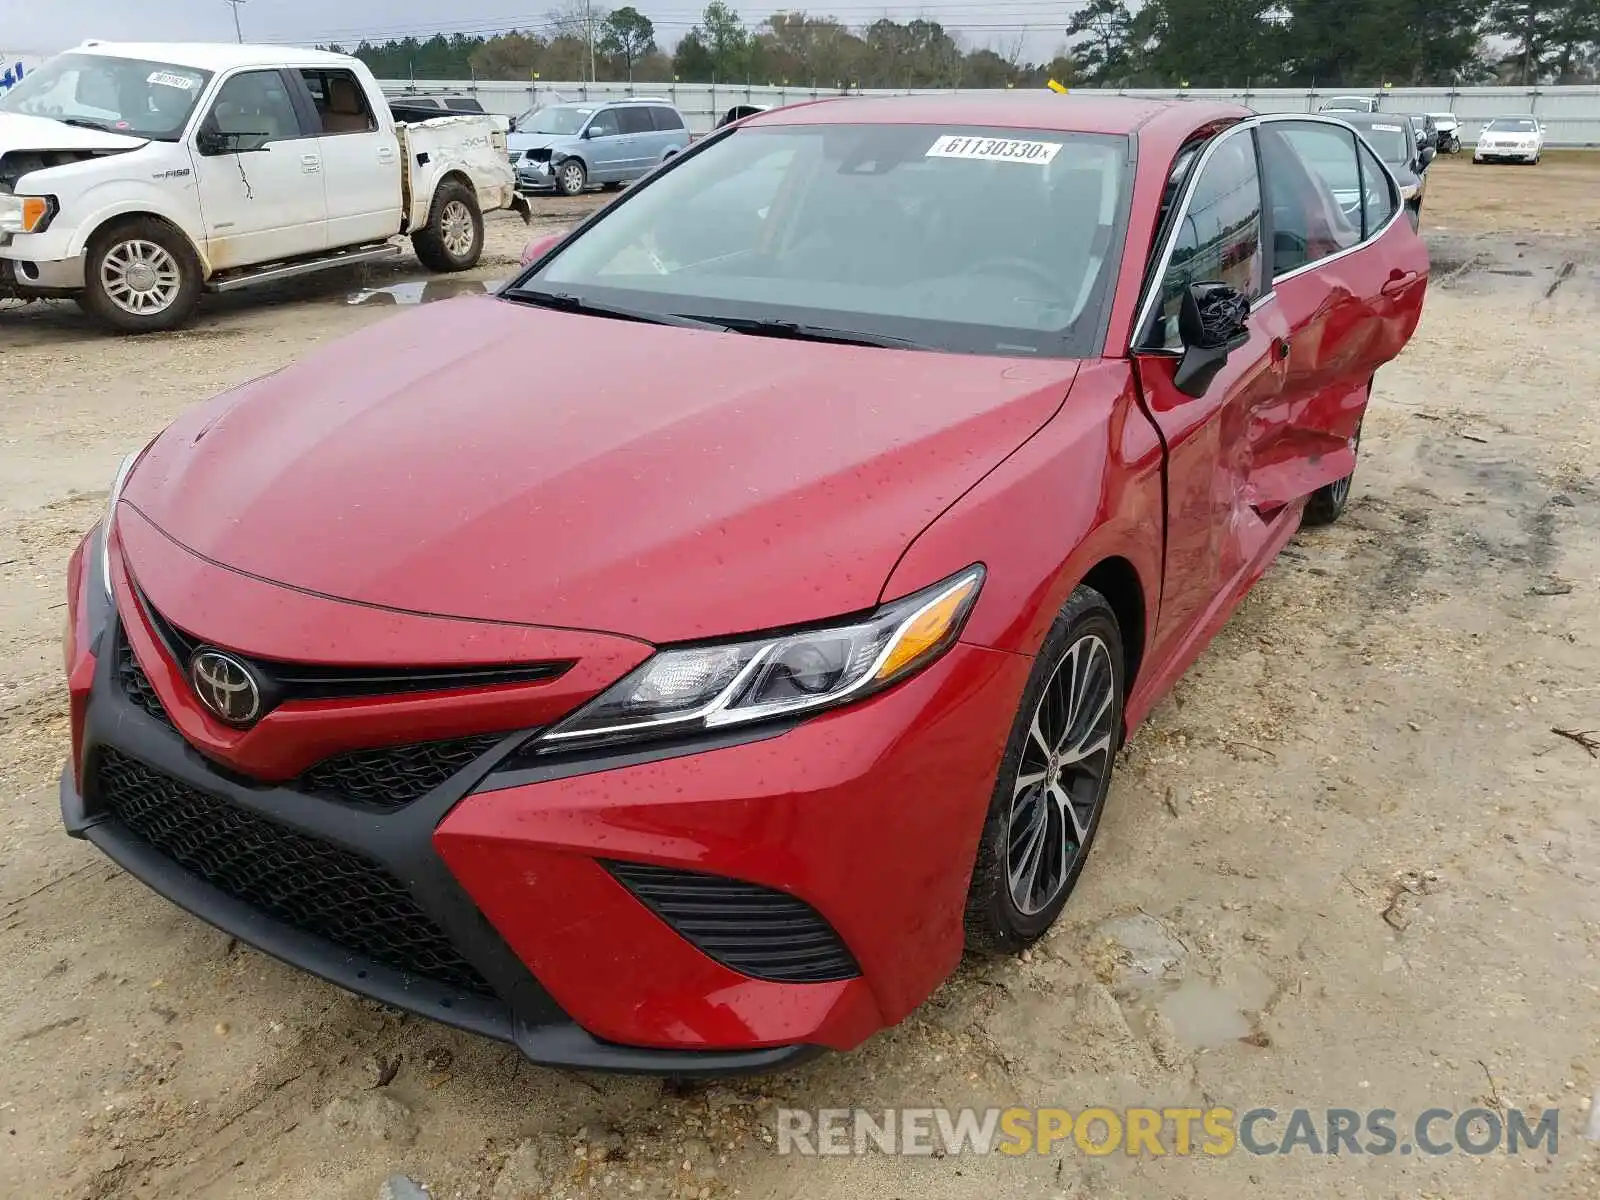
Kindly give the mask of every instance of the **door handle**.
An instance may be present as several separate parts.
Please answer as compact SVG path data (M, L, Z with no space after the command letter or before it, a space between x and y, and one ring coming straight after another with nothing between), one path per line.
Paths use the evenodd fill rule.
M394 160L396 153L393 147L386 145L379 147L377 155L380 162L389 162Z
M1411 285L1419 277L1416 271L1402 271L1397 268L1391 271L1388 281L1380 289L1383 295L1388 296L1396 295Z
M304 173L315 173L320 170L320 160L318 156L314 154L304 154L301 158L302 169Z

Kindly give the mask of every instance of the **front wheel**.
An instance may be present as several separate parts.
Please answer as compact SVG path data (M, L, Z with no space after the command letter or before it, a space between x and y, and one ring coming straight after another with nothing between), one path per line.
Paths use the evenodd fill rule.
M110 225L91 238L86 259L85 290L80 294L79 307L106 326L119 333L136 334L174 330L186 322L197 304L202 284L200 263L185 237L172 227L151 218L134 218Z
M463 271L475 266L481 257L483 246L483 220L474 189L456 179L442 183L435 195L427 224L412 235L413 249L424 266L433 271L444 273Z
M1022 950L1042 937L1062 910L1081 873L1100 820L1120 739L1125 680L1122 642L1116 618L1101 593L1087 586L1076 589L1055 621L1034 663L1005 751L975 863L964 916L969 947L1001 953Z
M557 187L563 196L577 196L587 188L587 171L582 161L574 158L564 161L557 171Z

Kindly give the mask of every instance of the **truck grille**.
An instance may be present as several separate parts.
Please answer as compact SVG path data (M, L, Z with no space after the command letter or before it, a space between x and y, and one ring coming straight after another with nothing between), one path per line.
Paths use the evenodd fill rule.
M494 991L394 877L363 857L265 819L157 771L108 747L101 750L92 791L101 806L141 840L214 888L297 930L326 939L356 955L469 993L492 996Z
M807 983L839 981L859 976L859 967L837 933L809 904L787 893L724 877L645 864L610 861L603 864L616 879L676 932L708 956L735 971L754 978L778 982Z

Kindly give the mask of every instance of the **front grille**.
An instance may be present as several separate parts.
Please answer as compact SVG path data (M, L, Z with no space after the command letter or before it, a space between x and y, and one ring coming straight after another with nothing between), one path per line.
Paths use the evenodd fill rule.
M119 681L129 701L150 715L170 726L172 722L148 677L136 657L130 645L119 631L116 641L116 670Z
M395 811L423 796L498 743L503 733L447 740L344 752L315 764L287 787L326 799L356 803L388 811ZM130 702L169 727L175 726L126 639L119 633L116 646L116 669L119 683Z
M299 777L292 786L297 790L341 802L354 802L389 811L397 810L428 793L497 744L504 735L491 735L347 752L323 760Z
M471 993L493 996L493 989L391 875L363 857L279 825L154 770L107 747L101 751L94 781L94 796L107 812L149 845L216 889L295 929L324 938L358 956Z
M859 976L859 966L834 930L812 907L792 895L743 881L652 865L611 861L603 864L629 891L683 937L708 956L731 969L754 978L778 982L803 983L832 982Z

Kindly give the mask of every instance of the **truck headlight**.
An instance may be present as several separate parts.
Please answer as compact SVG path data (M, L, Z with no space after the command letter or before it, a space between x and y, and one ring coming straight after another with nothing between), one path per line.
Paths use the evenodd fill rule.
M48 225L56 210L55 198L51 196L21 196L0 194L0 232L22 234L42 232Z

